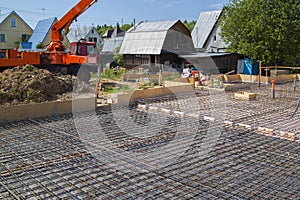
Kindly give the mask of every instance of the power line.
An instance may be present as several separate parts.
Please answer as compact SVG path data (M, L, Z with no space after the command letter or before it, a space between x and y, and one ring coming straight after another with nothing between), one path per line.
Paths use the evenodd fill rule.
M3 9L13 11L14 10L15 11L27 13L38 15L44 14L43 13L35 11L31 11L22 9L17 9L5 7L0 6L0 9Z

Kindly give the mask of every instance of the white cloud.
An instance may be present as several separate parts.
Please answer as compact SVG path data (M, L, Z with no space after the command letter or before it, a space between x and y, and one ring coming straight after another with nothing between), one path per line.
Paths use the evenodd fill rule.
M175 6L180 3L176 0L172 1L167 3L169 4L165 4L164 7L166 8L170 8Z
M221 9L225 6L223 4L219 3L217 4L212 4L208 6L212 9Z
M164 6L165 8L169 8L173 6L172 4L165 4Z
M145 3L153 3L157 0L144 0Z

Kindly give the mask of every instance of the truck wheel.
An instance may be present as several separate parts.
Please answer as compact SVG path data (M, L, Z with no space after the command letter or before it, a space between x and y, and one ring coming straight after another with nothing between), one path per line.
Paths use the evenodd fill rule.
M78 72L77 75L78 79L83 81L88 82L90 79L90 73L89 69L81 67Z

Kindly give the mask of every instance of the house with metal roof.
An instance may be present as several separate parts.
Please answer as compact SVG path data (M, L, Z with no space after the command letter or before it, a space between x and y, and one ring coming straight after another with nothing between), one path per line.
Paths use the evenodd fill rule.
M59 20L55 17L51 17L53 18L44 19L39 21L36 26L31 36L28 41L30 43L32 43L32 45L31 49L34 50L41 49L46 47L50 44L51 40L51 28L54 23L58 21ZM63 44L67 47L69 47L69 42L67 38L68 37L64 37Z
M126 32L122 31L118 23L117 24L115 29L110 29L105 32L102 36L103 39L105 40L109 40L110 38L123 37L124 37L125 33Z
M224 52L226 48L226 45L222 39L220 35L221 31L221 29L217 24L217 23L221 16L222 12L222 10L217 10L215 11L201 12L197 21L191 34L195 48L197 52L214 52L218 53L220 52Z
M103 44L103 46L101 50L102 56L102 62L108 65L110 65L112 64L114 59L113 58L116 53L117 49L120 48L123 41L124 37L112 37L110 38L105 40Z
M214 53L200 52L201 53L196 53L184 55L180 55L181 58L186 60L186 62L191 64L195 66L201 71L205 73L212 74L217 74L224 73L233 72L233 69L236 72L238 64L238 60L244 58L241 55L233 53L226 53L222 52L218 53Z
M18 48L20 42L25 41L27 41L33 30L32 29L15 11L14 11L1 15L0 16L0 49L7 49Z
M119 25L118 23L116 27L109 35L106 35L102 50L101 52L105 54L114 54L116 49L120 47L122 43L124 38L125 32L120 29ZM109 31L105 32L108 33L108 32Z
M90 42L94 42L97 46L99 49L103 43L104 42L102 38L95 27L83 26L72 26L69 31L67 35L69 42L77 42L81 39L84 39Z
M114 54L116 49L116 48L120 47L123 41L124 37L113 37L105 41L101 52L105 54Z
M220 35L221 29L218 25L218 21L222 14L222 10L217 10L215 11L201 12L197 21L191 34L196 53L181 55L180 57L185 60L192 65L197 66L200 71L211 74L215 74L231 72L237 69L238 60L244 57L237 54L225 53L226 48L226 44L222 39Z
M169 21L147 22L143 22L133 27L126 32L120 51L120 54L123 54L124 58L124 67L131 68L147 64L164 64L172 66L181 66L184 64L182 59L178 56L181 54L185 54L194 52L194 48L190 32L180 20L175 21Z
M106 31L102 36L103 39L106 40L110 38L111 38L111 36L114 31L113 29L110 29Z

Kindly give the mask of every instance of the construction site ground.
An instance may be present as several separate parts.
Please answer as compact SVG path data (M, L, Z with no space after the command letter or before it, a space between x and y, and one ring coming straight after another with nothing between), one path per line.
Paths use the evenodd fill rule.
M290 199L298 199L300 195L300 110L291 118L300 97L299 88L294 92L292 83L276 85L275 99L271 99L271 86L263 84L259 90L256 84L250 85L249 89L243 88L244 92L254 92L257 99L249 101L234 99L234 91L196 89L194 93L178 94L132 101L129 106L113 105L102 106L91 112L54 116L0 124L0 199L147 199Z

